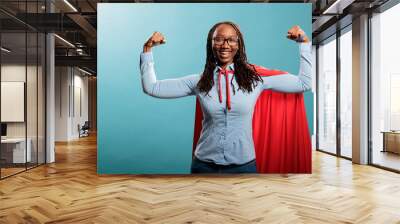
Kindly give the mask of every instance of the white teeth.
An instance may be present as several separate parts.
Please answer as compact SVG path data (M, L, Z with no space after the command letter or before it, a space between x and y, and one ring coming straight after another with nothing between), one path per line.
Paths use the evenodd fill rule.
M231 52L229 51L221 51L219 52L220 56L226 58L224 57L229 57L229 56Z

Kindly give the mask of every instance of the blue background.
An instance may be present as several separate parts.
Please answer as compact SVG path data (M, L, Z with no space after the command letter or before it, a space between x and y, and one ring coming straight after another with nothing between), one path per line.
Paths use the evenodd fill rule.
M311 37L311 4L268 4L262 3L196 4L98 4L98 170L98 174L163 174L190 173L195 105L195 96L176 99L158 99L145 95L142 90L139 69L139 56L144 43L154 31L159 31L166 37L167 43L153 49L157 79L174 78L202 72L205 63L206 53L205 48L208 30L217 22L229 20L238 24L245 38L246 50L249 62L269 68L284 70L297 75L299 64L298 45L286 38L287 30L294 25L300 25L307 34ZM308 91L305 95L309 127L312 132L313 103L312 93Z

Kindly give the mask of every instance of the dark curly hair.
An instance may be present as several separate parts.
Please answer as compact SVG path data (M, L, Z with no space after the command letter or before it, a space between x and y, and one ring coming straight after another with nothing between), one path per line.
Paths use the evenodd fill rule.
M260 76L256 71L253 65L249 64L247 61L247 57L245 51L245 46L243 36L238 27L235 23L227 21L216 23L211 29L208 34L206 50L207 55L206 59L206 63L201 77L197 85L198 89L202 92L208 93L211 89L214 84L213 73L217 65L217 60L214 55L212 47L212 41L213 35L217 27L223 24L231 25L235 30L238 36L238 51L234 57L233 62L235 66L235 79L239 86L237 90L241 90L245 92L251 92L258 83L263 81ZM233 87L233 91L235 94L235 87ZM233 86L232 79L232 78L231 83Z

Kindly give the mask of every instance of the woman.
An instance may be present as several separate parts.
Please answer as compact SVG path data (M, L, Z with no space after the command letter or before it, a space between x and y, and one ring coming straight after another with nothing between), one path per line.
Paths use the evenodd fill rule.
M256 166L253 140L252 135L252 118L254 106L259 95L266 89L284 92L303 92L311 88L311 49L309 39L299 26L295 26L290 29L287 37L299 43L300 47L300 67L298 76L290 74L276 76L262 77L258 75L253 65L249 64L246 57L244 40L238 26L231 22L221 22L214 25L209 32L207 40L207 56L204 70L201 75L191 75L176 79L157 80L156 77L151 49L155 46L166 43L164 36L156 31L145 43L140 58L140 66L143 90L148 95L160 98L173 98L194 95L198 97L203 113L202 131L194 155L191 168L191 173L256 173Z

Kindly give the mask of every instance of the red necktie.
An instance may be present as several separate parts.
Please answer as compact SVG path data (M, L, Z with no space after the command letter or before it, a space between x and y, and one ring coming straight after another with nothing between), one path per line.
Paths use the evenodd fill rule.
M231 109L230 94L229 74L234 74L234 72L235 71L231 70L220 69L218 73L218 77L219 91L219 100L221 104L222 102L222 93L221 80L221 76L223 75L225 76L226 86L226 102L228 110L230 110Z

